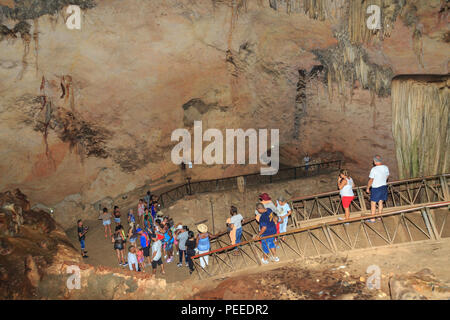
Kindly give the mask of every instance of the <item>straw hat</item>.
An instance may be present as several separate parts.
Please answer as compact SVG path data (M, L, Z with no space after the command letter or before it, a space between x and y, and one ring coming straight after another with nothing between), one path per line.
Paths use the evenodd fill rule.
M201 224L197 226L198 231L201 233L206 233L208 231L208 227L204 224Z

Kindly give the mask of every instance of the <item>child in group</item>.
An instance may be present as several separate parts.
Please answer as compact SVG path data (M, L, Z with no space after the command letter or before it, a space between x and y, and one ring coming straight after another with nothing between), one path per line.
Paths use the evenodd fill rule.
M144 257L143 249L140 245L136 253L140 271L142 271L143 272L145 268Z
M143 199L139 199L138 208L138 212L139 222L141 226L144 226L144 204Z

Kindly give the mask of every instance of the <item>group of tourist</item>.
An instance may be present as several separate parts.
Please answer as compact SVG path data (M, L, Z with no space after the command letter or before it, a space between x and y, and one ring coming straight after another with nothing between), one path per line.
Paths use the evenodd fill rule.
M182 267L184 261L191 274L194 269L192 258L196 253L199 257L200 267L205 268L208 264L208 253L211 249L210 241L216 237L208 232L206 224L199 224L197 228L198 232L197 236L186 226L179 223L175 225L172 218L158 215L159 207L157 197L151 195L150 190L144 199L140 199L137 206L137 218L131 208L128 213L127 218L129 228L126 233L122 224L119 206L114 206L112 216L105 207L101 216L104 225L105 238L110 237L120 266L129 266L129 270L144 271L147 266L151 265L154 276L159 265L162 274L165 274L164 263L171 263L174 258L174 249L179 258L178 267ZM260 241L263 253L262 263L267 264L271 260L276 262L280 260L275 252L278 247L278 239L273 235L287 232L288 218L292 214L292 210L284 197L280 195L274 203L268 193L261 193L255 209L255 218L259 225L259 231L252 239ZM379 215L383 209L383 201L387 200L388 193L387 182L389 175L389 170L387 166L383 165L381 156L377 155L373 159L374 165L369 174L369 180L366 192L370 194L371 206L371 214L375 215L377 204ZM340 220L350 220L350 206L354 198L353 190L355 184L347 169L342 169L339 173L337 184L345 214ZM226 222L232 245L241 244L243 217L235 206L230 206L230 216ZM87 257L84 240L88 230L79 219L78 224L78 236L80 241L82 257ZM113 217L115 225L114 233L111 232L111 221ZM124 258L128 242L129 242L127 259ZM234 254L240 254L236 245ZM375 222L374 217L367 221Z
M197 254L201 254L210 251L210 239L215 237L209 233L206 225L202 224L197 226L198 232L197 237L187 226L180 223L175 224L173 219L168 216L161 217L157 197L153 195L149 191L144 199L139 199L137 207L137 217L134 213L134 208L129 209L127 216L128 228L127 233L123 227L121 213L118 206L114 206L112 215L105 207L99 217L103 222L105 238L110 238L120 266L128 266L130 270L143 271L151 264L153 276L160 267L161 274L165 274L164 263L171 263L174 259L174 251L178 258L177 267L183 267L183 258L185 266L189 268L189 272L193 273L194 267L191 257ZM84 239L85 234L79 233L79 238L82 237L82 255L87 257L85 252ZM200 258L200 262L203 268L208 264L208 257ZM112 219L115 224L113 233L111 228Z

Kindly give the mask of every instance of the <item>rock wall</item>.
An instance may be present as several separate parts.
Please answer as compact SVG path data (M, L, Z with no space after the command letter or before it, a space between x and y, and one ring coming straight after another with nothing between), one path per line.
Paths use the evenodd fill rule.
M0 193L0 299L29 299L36 298L39 294L39 288L41 282L51 270L65 261L77 264L82 260L79 251L73 247L63 230L47 212L30 209L30 204L26 196L19 190Z
M170 160L170 152L175 143L170 140L173 129L186 127L191 129L193 120L203 120L203 129L248 128L280 129L281 164L298 165L306 152L315 157L332 158L341 153L353 175L365 180L373 154L382 153L395 179L398 175L396 155L392 131L391 78L401 74L444 74L448 72L448 35L446 3L438 0L414 0L408 1L374 0L382 9L382 29L375 32L366 30L366 8L357 1L263 0L254 1L208 0L194 1L82 0L69 2L82 7L81 30L69 30L65 25L67 1L0 2L0 139L2 154L0 161L0 191L20 187L34 201L53 208L74 220L78 217L97 217L93 205L106 197L115 197L145 185L154 189L183 182L185 176ZM188 173L194 180L255 172L258 168L239 165L195 165Z

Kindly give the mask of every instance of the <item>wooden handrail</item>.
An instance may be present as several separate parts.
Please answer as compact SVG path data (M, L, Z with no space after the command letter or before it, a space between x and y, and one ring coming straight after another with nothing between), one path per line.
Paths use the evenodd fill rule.
M191 257L191 259L195 259L200 257L227 250L240 246L242 246L253 242L257 242L262 240L284 236L305 231L319 228L325 225L333 225L364 220L369 218L365 216L363 217L357 217L348 219L344 221L337 221L326 223L321 223L316 225L304 227L291 230L286 232L258 238L257 240L244 241L238 244L231 245L221 248L216 249L208 252L196 255ZM426 208L435 208L447 206L450 206L450 201L446 201L444 202L438 202L430 204L424 205L418 205L410 208L397 210L391 212L387 212L380 214L371 215L370 219L404 213L415 211Z

